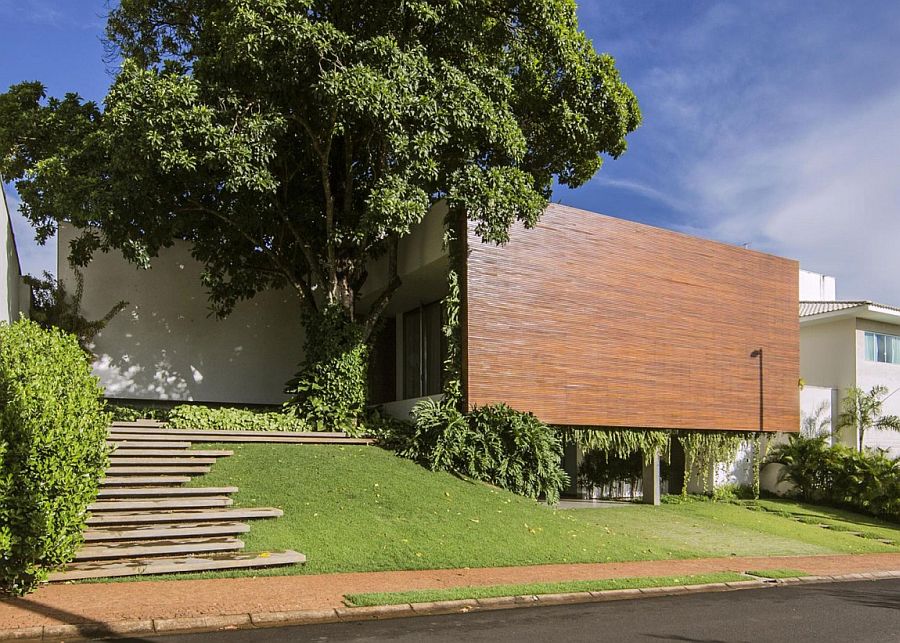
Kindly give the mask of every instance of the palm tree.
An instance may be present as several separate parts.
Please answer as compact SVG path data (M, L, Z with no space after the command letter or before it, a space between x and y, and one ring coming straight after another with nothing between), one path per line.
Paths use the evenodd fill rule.
M859 387L851 387L843 401L843 411L840 416L838 428L853 427L858 431L859 451L863 452L863 440L865 431L873 428L900 431L900 417L893 415L883 415L883 404L888 392L887 386L876 385L867 393Z

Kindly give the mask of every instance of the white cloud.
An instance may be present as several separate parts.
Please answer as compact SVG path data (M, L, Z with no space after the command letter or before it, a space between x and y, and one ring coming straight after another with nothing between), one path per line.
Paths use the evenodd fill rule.
M713 236L735 242L751 242L756 247L799 259L805 267L838 276L838 297L882 300L886 303L900 304L900 251L900 166L896 152L900 149L900 90L867 103L848 104L844 110L816 120L805 129L775 145L747 145L742 154L713 155L694 167L687 186L696 196Z

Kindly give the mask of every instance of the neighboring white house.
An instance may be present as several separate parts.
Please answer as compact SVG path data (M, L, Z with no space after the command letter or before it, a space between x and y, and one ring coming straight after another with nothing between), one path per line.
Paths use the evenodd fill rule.
M856 386L868 391L874 385L885 385L888 391L884 406L885 414L900 414L900 366L900 308L867 301L842 301L837 299L835 278L801 270L800 289L800 310L801 374L805 387L801 392L801 408L805 433L814 432L813 424L828 431L839 426L840 404L850 387ZM864 446L888 449L893 456L900 456L900 432L869 430L864 437ZM853 446L859 444L855 429L845 429L833 433L833 442Z

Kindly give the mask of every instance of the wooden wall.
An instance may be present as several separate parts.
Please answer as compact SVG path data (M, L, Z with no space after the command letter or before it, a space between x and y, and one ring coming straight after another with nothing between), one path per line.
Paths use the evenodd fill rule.
M795 261L554 204L534 230L514 229L509 243L501 247L482 243L469 228L463 319L464 383L469 407L503 401L518 409L532 411L547 423L614 427L739 430L797 431L799 426L799 389L798 265ZM763 348L763 402L761 419L759 358L750 354Z

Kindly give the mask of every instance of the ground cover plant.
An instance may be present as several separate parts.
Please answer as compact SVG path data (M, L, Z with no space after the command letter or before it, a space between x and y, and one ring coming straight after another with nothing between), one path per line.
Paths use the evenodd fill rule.
M350 594L345 596L345 604L355 607L400 604L452 600L515 596L530 596L546 594L599 591L693 585L731 582L748 580L748 576L735 572L719 572L706 574L659 577L648 577L538 583L450 588L399 592Z
M251 409L234 407L210 407L199 405L180 405L171 409L164 417L169 427L180 429L271 431L296 431L300 432L313 430L306 421L291 414L278 411Z
M53 569L69 561L80 544L88 506L94 500L107 460L106 441L108 417L101 402L102 390L90 372L89 365L76 337L57 330L42 329L37 323L22 320L10 325L0 324L0 591L12 594L22 594L31 590Z
M307 565L277 569L203 574L209 577L497 566L576 562L604 562L734 556L839 554L900 551L898 547L844 533L832 532L773 513L751 510L741 505L675 496L676 501L658 507L630 504L615 509L559 510L486 484L427 469L376 447L321 445L223 444L196 447L234 449L234 456L220 460L207 475L193 479L191 486L236 485L235 506L276 506L285 510L282 518L252 522L251 531L242 537L248 551L298 550L309 556ZM807 505L786 503L799 512ZM900 529L894 527L892 532L900 542ZM855 516L869 522L871 517Z

